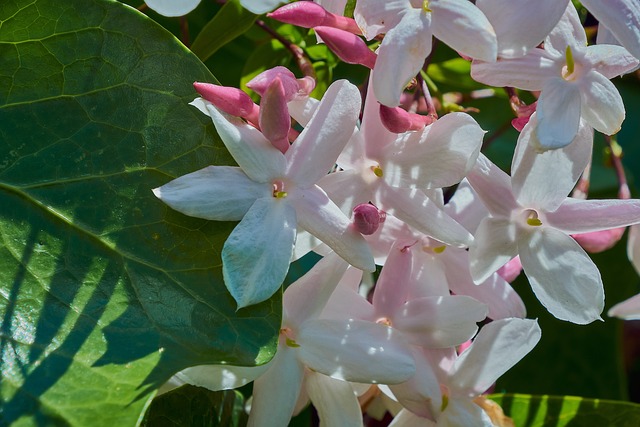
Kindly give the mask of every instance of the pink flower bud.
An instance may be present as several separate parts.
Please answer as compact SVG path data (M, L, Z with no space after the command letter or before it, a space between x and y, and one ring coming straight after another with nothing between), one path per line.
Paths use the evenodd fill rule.
M228 87L207 83L196 82L193 84L196 91L205 99L224 112L230 115L244 118L257 125L258 121L259 108L246 93L239 89L231 87Z
M288 138L289 131L291 127L291 119L289 114L284 86L280 77L275 77L264 91L261 104L259 120L260 128L264 136L277 148L284 154L290 146Z
M289 101L293 99L297 94L299 89L299 84L294 74L288 69L282 66L277 66L261 73L256 76L247 83L247 86L261 96L263 96L273 81L277 78L280 80L284 90L285 98Z
M364 41L359 37L349 32L325 26L315 28L316 33L322 40L342 61L353 64L361 64L373 70L377 55L371 51Z
M376 232L380 225L386 219L386 213L377 209L374 205L366 203L357 205L353 210L353 223L357 231L364 235L370 235Z
M341 29L356 34L362 34L354 19L349 18L331 13L327 11L321 6L315 3L308 1L302 1L289 4L282 7L267 15L267 17L283 22L306 28L314 28L320 26L326 26Z
M517 256L511 260L504 265L497 271L498 275L506 281L510 283L514 281L522 271L522 265L519 256Z
M621 227L612 229L572 235L572 236L588 253L597 253L602 252L614 246L622 237L626 228L627 227Z
M385 128L391 132L400 134L409 131L417 131L422 129L435 121L433 117L410 113L399 107L388 107L381 104L380 107L380 118Z

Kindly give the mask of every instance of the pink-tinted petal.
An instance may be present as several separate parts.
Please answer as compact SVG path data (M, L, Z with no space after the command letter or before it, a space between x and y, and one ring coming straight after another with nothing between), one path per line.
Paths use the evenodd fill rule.
M496 62L485 62L474 60L471 69L471 75L474 80L488 85L500 87L511 86L526 90L541 90L546 80L560 72L551 55L544 50L535 48L529 52L526 56L513 59L503 59L499 58Z
M274 80L279 79L283 90L284 96L288 101L294 99L298 91L298 83L294 74L288 68L281 66L277 66L260 73L245 85L263 97L264 95ZM261 108L263 105L264 100L261 101Z
M518 247L516 241L516 232L515 225L509 220L489 217L482 221L477 230L475 236L474 244L469 248L470 266L471 275L475 283L480 283L485 281L503 265L518 254Z
M298 225L317 237L329 246L344 259L352 265L366 271L375 271L375 266L370 248L363 236L352 227L351 222L318 186L303 191L302 196L292 200L296 210Z
M535 2L528 0L511 0L507 2L500 0L479 0L475 3L485 15L491 23L496 33L498 42L498 56L510 58L523 56L544 41L547 36L559 20L566 9L566 2L555 0L539 0Z
M637 58L640 58L640 6L636 0L612 0L605 2L601 0L583 0L582 3L596 18L600 23L605 25L615 36L618 41Z
M336 254L333 253L326 256L315 264L311 269L299 279L288 287L285 292L283 298L283 304L285 315L287 321L296 324L300 324L307 319L311 318L318 317L347 269L348 265L345 261Z
M519 252L524 271L539 301L546 307L549 312L557 318L579 324L587 324L597 320L601 320L600 315L604 307L604 293L602 281L598 269L585 252L574 239L562 232L549 227L542 226L531 232L528 237L520 237L518 243Z
M628 240L627 245L627 254L628 258L631 262L637 272L640 272L640 225L634 225L629 228Z
M485 61L495 61L497 56L497 41L495 31L488 19L475 5L465 0L434 0L429 3L433 16L433 34L452 48L466 56Z
M613 317L617 317L626 320L640 320L640 293L628 299L613 306L608 312L608 316Z
M245 215L256 199L270 196L272 190L270 184L260 184L249 179L240 168L225 166L210 166L200 170L180 177L160 187L153 190L154 194L165 203L178 211L187 215L211 220L224 221L239 221Z
M280 426L288 425L299 396L304 374L304 367L297 359L296 349L280 346L276 355L271 363L271 368L254 382L253 391L253 398L248 426L259 427L267 425Z
M351 385L347 382L329 377L315 372L307 373L306 385L307 391L312 402L318 413L321 425L329 426L362 427L362 412L357 398Z
M415 364L408 345L400 335L391 328L380 324L352 319L345 321L325 319L326 320L309 320L301 325L297 340L299 357L309 368L337 379L366 383L396 384L408 380L415 372Z
M223 115L212 105L206 105L218 133L232 156L248 177L257 182L265 183L283 175L286 167L286 160L282 153L271 144L258 130L239 119Z
M289 115L285 90L281 79L277 76L265 90L261 101L259 122L263 135L277 148L284 153L289 149L288 133L291 128L291 119Z
M387 32L398 25L404 13L411 8L410 0L359 0L356 4L354 12L354 17L358 25L367 39L372 40L376 35Z
M446 348L458 345L472 338L477 331L476 323L484 320L487 314L487 305L467 296L442 296L413 299L398 307L393 315L392 322L393 327L403 332L411 344L417 345L429 348Z
M314 98L309 97L305 97L301 99L295 99L289 102L288 106L291 117L298 122L301 126L306 126L313 116L320 102L320 101Z
M402 150L389 156L391 160L384 167L384 178L390 185L398 187L437 188L450 186L458 183L474 165L481 147L484 132L473 118L465 113L449 113L425 128L419 141L412 141L403 145Z
M369 81L364 108L360 134L361 139L360 143L364 146L364 155L370 159L378 161L382 161L386 148L396 140L397 136L384 127L380 118L379 109L380 105L375 95L373 87L373 81L370 77ZM361 153L363 150L359 149L356 153Z
M295 142L286 153L287 163L287 177L296 183L298 187L305 188L314 184L332 169L338 156L344 148L353 132L360 112L360 94L357 88L345 80L340 80L330 86L314 113L312 118Z
M458 186L453 196L445 206L444 211L471 232L474 233L481 221L490 214L489 212L473 189L470 185L467 179L463 179Z
M556 77L545 82L537 105L537 123L536 132L542 149L555 149L564 147L572 142L578 131L581 113L581 96L580 87L573 82L567 81L560 77Z
M240 308L262 302L270 297L280 288L288 270L296 233L296 212L288 202L271 197L257 199L243 219L228 237L222 249L223 275L225 284Z
M535 113L519 136L511 167L513 192L519 204L523 206L550 211L556 210L565 199L574 186L591 159L593 140L593 131L591 127L582 122L572 143L562 148L540 152L535 132L537 121Z
M377 197L381 203L380 207L427 235L445 243L460 247L468 246L472 242L473 238L470 233L450 217L421 191L416 189L397 188L388 186L381 186Z
M625 110L623 101L616 87L603 75L594 71L590 71L581 81L581 87L582 117L586 122L598 131L608 135L613 135L619 131L625 116Z
M573 234L584 233L621 227L630 225L640 223L640 200L635 199L625 200L611 199L613 200L583 200L567 198L563 204L554 212L550 212L546 214L546 220L549 225L563 231L568 234Z
M391 248L385 264L377 280L372 302L376 309L376 313L381 316L391 316L394 311L405 303L408 298L408 287L412 270L412 265L414 261L413 251L409 248L405 248L403 243L396 244Z
M502 217L509 217L511 213L518 205L512 193L511 178L481 153L474 167L467 176L467 179L473 189L478 195L488 210L494 215Z
M383 104L390 107L399 106L401 95L405 87L410 81L422 68L425 59L431 51L431 14L426 14L420 9L411 9L404 14L401 21L392 29L388 31L378 51L378 57L372 77L374 90L377 98Z
M454 364L450 371L450 380L448 385L454 395L474 397L484 392L502 375L517 363L536 346L541 336L541 331L536 320L511 318L494 321L482 327L471 346L461 354Z
M176 17L185 15L195 9L199 4L201 0L182 0L178 1L174 0L144 0L147 6L162 15L169 17Z
M639 61L624 48L620 46L599 44L590 46L586 50L586 58L592 65L594 70L603 75L609 79L622 75L632 70L638 66Z
M564 56L567 46L582 48L587 46L587 41L585 32L575 7L570 1L562 0L566 5L566 10L558 23L551 32L545 41L545 49L558 55Z

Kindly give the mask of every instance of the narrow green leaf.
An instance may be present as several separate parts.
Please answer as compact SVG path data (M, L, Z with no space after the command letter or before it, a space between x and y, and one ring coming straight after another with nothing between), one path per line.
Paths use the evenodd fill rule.
M344 10L343 16L347 17L352 18L354 17L354 12L357 1L358 0L347 0Z
M247 31L253 24L258 16L250 12L241 6L239 0L231 0L226 3L214 17L203 29L198 35L191 46L191 50L204 62L213 55L216 51L229 42Z
M197 364L221 362L248 366L267 362L273 354L281 310L279 294L265 303L238 311L222 280L220 249L235 224L201 220L176 213L155 198L150 190L182 175L208 165L233 163L208 118L187 103L197 96L191 82L216 80L202 63L169 33L127 5L107 0L11 0L0 3L0 370L0 424L95 426L135 425L159 385L176 371Z
M495 394L488 397L498 403L502 408L506 415L512 418L516 427L562 427L569 426L592 427L635 427L640 425L640 405L634 403L619 401L581 398L582 397L512 394Z

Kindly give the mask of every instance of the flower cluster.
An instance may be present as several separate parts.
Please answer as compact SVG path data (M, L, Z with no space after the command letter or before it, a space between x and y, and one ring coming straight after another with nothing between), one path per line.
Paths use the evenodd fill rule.
M363 104L359 89L345 79L332 83L320 101L309 96L315 83L309 76L300 79L281 66L260 74L247 85L262 97L259 105L238 89L196 82L200 96L191 104L212 119L218 133L239 166L211 166L178 178L152 191L160 200L184 214L216 221L239 221L222 249L224 283L240 308L266 300L280 289L291 262L314 250L324 257L305 275L285 290L277 354L267 365L255 367L197 366L178 373L166 387L189 383L216 390L235 388L255 380L249 423L253 425L286 425L291 417L311 400L325 425L363 425L358 397L376 389L396 415L391 425L493 426L478 397L534 347L542 334L535 320L527 319L524 304L509 283L523 270L537 298L555 318L583 325L599 319L604 307L604 289L598 270L585 251L602 232L640 223L640 200L585 200L569 196L590 162L594 130L610 136L619 130L625 115L623 100L609 79L637 68L640 54L640 8L636 1L583 1L600 23L598 36L625 46L600 44L590 46L575 8L569 0L512 1L486 0L358 0L353 19L341 16L346 1L294 2L271 13L272 18L310 28L342 59L372 69ZM539 99L513 123L520 129L509 176L480 152L485 133L471 115L455 111L438 118L432 107L425 116L399 108L407 84L418 75L431 51L434 36L471 61L471 77L484 84L535 91ZM615 308L611 314L632 317L640 312L637 299ZM279 2L242 2L257 14L273 9ZM629 241L633 260L640 264L638 230ZM366 285L378 265L382 267L373 287ZM381 40L375 53L363 40ZM456 187L454 195L445 199L443 189ZM617 231L606 238L619 239Z

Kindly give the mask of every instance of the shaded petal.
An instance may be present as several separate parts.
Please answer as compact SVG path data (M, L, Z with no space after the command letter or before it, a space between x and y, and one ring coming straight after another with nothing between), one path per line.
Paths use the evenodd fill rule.
M583 200L571 198L567 198L563 204L554 212L546 213L546 223L568 234L577 234L610 229L640 223L640 200L635 199L625 200L608 199L602 200Z
M460 247L465 247L471 244L473 238L467 230L450 217L421 191L416 189L399 188L381 185L377 196L380 203L379 207L387 211L416 229L442 242Z
M390 327L370 322L352 319L345 321L325 319L326 320L313 320L303 323L297 338L299 357L309 368L337 379L366 383L396 384L408 380L415 372L415 365L408 345L400 335Z
M269 370L255 381L253 387L253 399L250 412L248 426L259 427L267 425L274 426L287 426L292 415L299 396L304 374L304 366L297 360L297 350L284 346L279 346L277 353L272 362Z
M455 427L464 426L487 427L494 427L493 423L485 411L472 400L468 398L453 398L449 400L447 408L443 411L438 420L438 427Z
M455 361L450 371L450 379L448 383L452 395L474 397L486 391L499 377L510 369L535 347L541 336L541 331L535 319L508 319L496 320L482 327L471 346L464 351Z
M576 135L571 144L559 149L540 152L534 129L538 126L535 112L520 134L511 165L513 192L519 204L523 206L550 211L556 210L564 201L591 160L593 141L593 129L582 121Z
M353 85L345 80L340 80L335 82L328 88L312 118L285 155L287 160L287 177L294 181L298 187L306 188L314 184L331 170L354 130L359 116L361 102L359 90Z
M417 345L429 348L446 348L458 345L472 338L478 330L476 323L485 319L487 314L487 306L471 297L463 296L441 296L439 297L428 297L409 300L394 313L392 320L393 327L403 332L411 344Z
M348 266L346 262L335 253L331 253L320 260L306 273L300 278L286 289L283 298L283 305L286 318L294 324L300 324L307 319L311 318L318 317L346 271Z
M586 50L586 59L592 64L593 70L610 79L621 75L632 70L638 66L639 61L624 48L619 46L613 45L600 44L589 46ZM598 33L599 34L602 27L600 27Z
M372 200L372 195L368 185L364 181L360 173L353 170L345 170L331 173L319 180L317 185L323 189L334 203L345 213L351 213L354 207L362 203L366 203Z
M240 0L241 5L245 8L251 12L255 14L260 15L273 10L282 3L287 2L284 0Z
M180 385L189 384L215 391L238 388L245 385L259 377L267 371L271 365L270 363L264 365L251 367L247 367L223 365L203 365L187 368L177 373L173 378L180 382Z
M480 153L475 166L467 175L467 180L478 195L488 210L494 215L504 217L510 217L512 211L519 206L514 197L512 191L512 186L510 177L503 171L488 159L484 154Z
M164 16L171 17L176 17L185 15L195 9L199 4L201 0L182 0L178 1L174 0L145 0L145 2L149 8Z
M267 140L258 130L239 119L228 116L222 113L211 104L207 104L206 107L220 137L232 156L248 177L257 182L265 183L283 175L286 167L286 161L284 155Z
M537 137L543 149L554 149L561 148L571 143L577 134L580 122L581 110L581 97L580 88L576 83L565 81L561 76L547 80L544 85L536 108L538 124L536 128Z
M580 83L581 87L582 116L584 120L598 131L608 135L613 135L619 131L625 116L625 110L623 101L616 87L603 75L594 71L591 71L583 77Z
M357 398L351 385L347 382L329 377L315 372L307 373L306 384L306 388L310 398L318 413L321 425L327 426L362 427L362 412Z
M604 307L604 293L602 281L598 269L586 253L574 239L560 231L545 226L539 227L528 236L519 238L518 244L521 262L526 275L538 300L546 307L549 312L557 318L579 324L587 324L597 320L601 320L600 315Z
M387 32L396 26L400 21L404 13L411 8L410 0L359 0L356 4L354 12L354 18L365 36L369 40L373 39L376 35Z
M429 3L433 16L433 34L455 50L466 56L485 61L495 61L497 56L497 41L494 29L487 18L478 7L465 0L434 0Z
M385 35L378 51L378 56L374 70L372 74L373 86L376 96L381 103L391 108L399 105L402 92L406 86L422 67L425 59L431 51L432 46L431 27L431 15L423 13L421 9L411 9L403 16L401 21Z
M446 271L447 281L452 292L457 295L467 295L487 305L488 309L487 317L494 320L503 318L514 317L526 317L526 310L523 301L511 285L497 274L493 274L487 279L477 285L474 283L469 270L469 256L467 252L453 249L448 249L443 255L446 259L447 267Z
M566 10L558 23L545 40L545 49L558 55L564 56L567 46L582 48L587 46L587 41L585 32L575 7L570 1L562 0L566 6Z
M640 8L637 1L631 0L612 0L605 2L601 0L583 0L582 3L596 18L600 22L605 25L615 36L618 41L637 58L640 58Z
M497 36L498 46L498 55L504 57L519 57L525 55L530 50L541 44L560 19L566 8L566 2L555 0L540 0L533 2L526 0L512 0L506 3L501 0L478 0L476 4L492 24Z
M375 95L372 77L369 80L362 118L361 133L361 143L363 144L366 157L380 161L384 155L385 149L389 146L397 139L398 135L391 132L384 126L380 117L380 104Z
M471 232L474 233L480 223L489 213L477 194L470 185L466 177L458 185L454 194L444 207L445 212Z
M296 233L296 214L294 209L288 202L271 197L257 200L226 240L222 250L223 274L225 285L238 304L238 309L269 299L280 287L288 270Z
M510 220L489 217L482 221L476 231L474 243L469 247L470 267L471 275L475 283L480 283L486 280L502 266L518 254L518 246L516 242L516 229L514 224Z
M640 272L640 226L634 225L629 228L629 231L627 245L627 254L628 258L631 262L637 272Z
M302 196L292 201L297 212L298 224L303 228L324 242L350 264L365 271L375 271L375 266L371 250L363 236L352 227L350 221L319 187L315 186L304 191Z
M437 188L450 186L460 182L474 165L481 147L484 132L473 118L465 113L449 113L425 128L419 141L410 141L414 143L405 144L399 152L391 153L386 157L391 159L384 167L384 177L386 182L393 186L398 187Z
M271 184L260 184L249 179L239 167L219 166L209 166L198 171L179 177L160 187L153 190L154 194L165 203L174 209L189 216L220 221L240 221L257 199L269 196L272 191Z
M411 248L405 248L404 242L398 242L393 245L377 280L372 300L372 302L376 309L376 313L381 316L391 316L394 311L405 304L408 298L409 284L413 273L412 269L412 265L414 261L414 255Z
M314 98L309 97L305 97L301 99L295 99L291 101L287 104L291 117L304 127L306 126L313 116L320 102L319 100Z
M504 59L500 58L495 62L485 62L474 60L471 67L471 75L474 80L488 85L500 87L508 86L512 86L520 89L533 91L542 89L546 81L555 75L559 75L561 70L549 53L541 49L535 48L529 52L526 56L513 59Z

